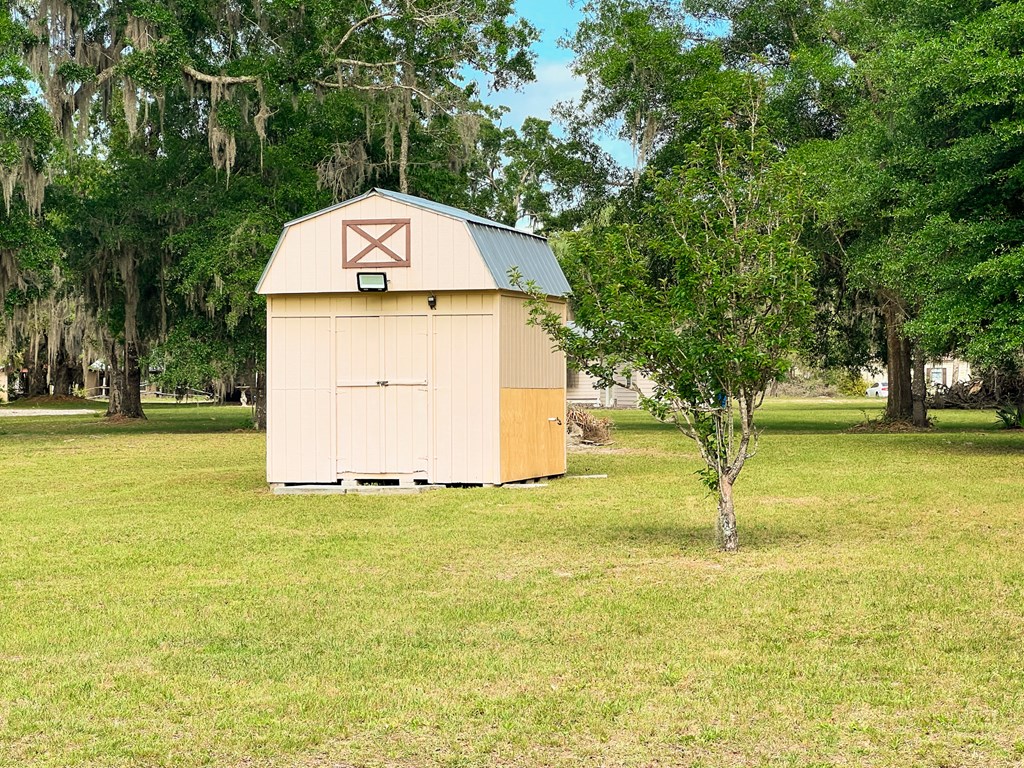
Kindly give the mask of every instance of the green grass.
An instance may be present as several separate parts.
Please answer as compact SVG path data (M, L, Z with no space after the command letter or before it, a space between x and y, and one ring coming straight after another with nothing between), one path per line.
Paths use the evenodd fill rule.
M761 450L739 480L737 501L743 550L730 557L714 549L712 504L697 485L695 454L679 435L638 413L618 413L614 447L571 456L572 474L609 473L608 480L563 479L540 489L448 489L412 497L276 497L264 487L262 435L245 430L245 408L150 406L146 424L108 425L92 416L0 420L0 766L642 766L1005 766L1024 761L1024 435L994 430L992 413L940 412L932 434L847 434L843 430L880 406L859 401L779 401L766 405Z

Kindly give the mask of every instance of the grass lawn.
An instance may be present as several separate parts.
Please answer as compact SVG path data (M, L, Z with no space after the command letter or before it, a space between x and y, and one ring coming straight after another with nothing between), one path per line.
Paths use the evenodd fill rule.
M1024 764L1024 434L995 431L992 413L939 412L932 434L851 434L843 431L880 406L862 401L775 401L764 407L761 449L736 486L742 551L730 557L714 550L713 505L697 483L695 453L680 435L639 413L617 413L614 447L571 455L572 474L609 473L609 479L563 479L542 488L444 490L411 497L277 497L267 492L263 477L264 436L245 430L245 408L148 406L148 423L110 426L91 416L0 418L0 766L848 766L1003 766Z

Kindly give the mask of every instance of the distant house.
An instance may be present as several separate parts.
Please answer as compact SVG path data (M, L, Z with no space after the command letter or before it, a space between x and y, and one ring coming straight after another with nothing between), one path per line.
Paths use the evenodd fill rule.
M647 397L652 396L655 388L654 382L639 373L623 378L623 386L600 387L595 379L585 372L579 370L569 363L566 370L566 402L597 408L617 408L624 409L640 407L638 389ZM580 328L571 319L566 325L581 336L588 337L588 332Z
M972 372L970 363L956 358L942 358L937 360L927 361L925 367L926 379L930 388L941 386L950 386L954 384L971 380ZM888 381L888 373L886 367L882 366L874 369L866 369L861 373L865 379L874 382Z
M615 408L626 409L639 407L639 395L635 389L617 385L610 387L600 387L594 378L584 372L575 370L569 365L566 375L566 383L567 401L596 408ZM655 385L650 379L635 373L624 382L637 387L647 397L653 394Z

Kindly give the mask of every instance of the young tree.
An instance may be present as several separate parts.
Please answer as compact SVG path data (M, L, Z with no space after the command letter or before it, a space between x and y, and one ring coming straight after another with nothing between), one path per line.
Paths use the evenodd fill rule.
M757 442L755 415L769 384L787 372L791 355L803 343L812 315L812 257L800 244L805 209L800 178L784 165L761 120L764 108L762 84L753 76L724 70L703 101L705 131L686 148L686 163L655 180L641 220L631 224L571 234L560 240L561 262L573 288L574 326L566 327L538 293L533 291L532 316L576 365L603 383L625 385L629 373L640 372L656 384L654 395L640 400L658 418L670 421L695 442L706 465L700 476L718 498L717 529L722 547L731 552L739 547L733 488L747 460L754 455Z

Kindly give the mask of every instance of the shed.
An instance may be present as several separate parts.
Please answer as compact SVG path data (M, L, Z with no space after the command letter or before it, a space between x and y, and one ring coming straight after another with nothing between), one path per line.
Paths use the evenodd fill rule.
M514 266L549 295L549 305L564 317L569 286L544 238L432 201L376 188L363 195L287 223L256 290L267 297L267 475L269 483L354 483L366 481L444 484L497 484L564 474L566 465L565 418L565 360L540 328L527 324L526 296L512 285L507 272Z

